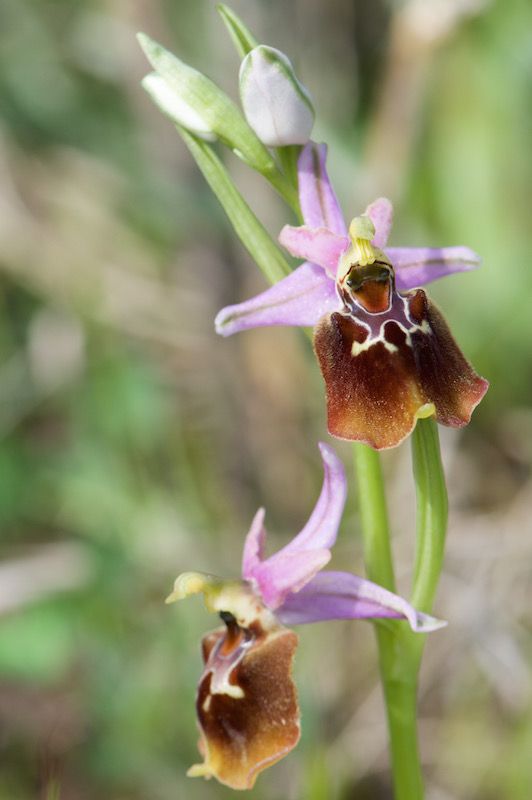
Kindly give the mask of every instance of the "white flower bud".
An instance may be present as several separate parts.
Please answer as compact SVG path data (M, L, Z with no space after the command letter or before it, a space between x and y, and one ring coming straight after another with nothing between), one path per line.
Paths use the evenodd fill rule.
M149 73L142 81L143 87L162 112L175 122L204 140L213 141L217 138L207 122L198 111L183 100L163 78L156 73Z
M242 62L240 70L240 95L245 116L250 126L265 145L273 147L306 143L310 138L314 120L314 110L309 93L296 77L290 60L279 50L261 44L249 52Z
M139 32L138 39L144 52L156 73L156 77L149 76L144 86L162 110L183 127L205 139L218 138L248 164L263 174L270 176L276 172L276 165L271 155L247 123L238 107L214 82L197 70L183 62L170 52L144 34Z

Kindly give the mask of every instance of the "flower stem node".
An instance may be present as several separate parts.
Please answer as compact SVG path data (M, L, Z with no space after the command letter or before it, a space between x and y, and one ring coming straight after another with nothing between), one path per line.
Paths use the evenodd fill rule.
M239 76L241 101L246 119L260 140L268 147L276 147L305 144L310 138L314 122L314 110L309 93L296 76L290 60L285 54L274 48L264 45L259 45L250 51L242 62Z

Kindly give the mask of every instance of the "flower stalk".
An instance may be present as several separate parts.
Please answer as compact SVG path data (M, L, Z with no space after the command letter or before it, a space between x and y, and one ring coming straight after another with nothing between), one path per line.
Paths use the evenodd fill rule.
M438 428L433 418L419 420L412 438L412 455L417 504L417 525L416 548L412 602L417 601L420 609L426 612L432 608L442 570L448 513L448 501L444 470L441 457ZM421 660L424 644L424 637L419 637L417 641L410 639L411 655L418 668Z
M269 283L273 284L290 274L290 266L275 243L242 196L233 182L227 170L215 152L208 144L192 134L184 128L177 126L180 134L213 192L222 206L240 240L260 268Z
M385 625L375 624L379 656L379 664L387 716L394 788L396 800L421 800L423 796L423 785L418 746L416 720L417 669L412 662L411 652L402 626L388 620ZM359 513L361 521L366 571L369 577L394 592L395 584L384 483L379 453L362 444L355 444L353 448L358 492Z
M412 595L422 610L427 610L432 606L442 566L447 523L448 505L445 478L441 458L438 429L433 418L419 420L411 439L413 465L417 504L417 532L413 590Z
M395 800L422 800L424 793L417 732L417 700L418 678L425 637L415 637L402 625L390 620L386 625L375 624L379 655L379 662L388 722ZM417 503L417 532L413 590L411 602L423 612L430 613L436 592L442 567L447 519L447 494L440 452L438 431L435 421L431 419L419 419L412 436L412 454ZM379 454L364 445L355 444L354 452L366 569L369 578L394 591L395 587L384 486Z

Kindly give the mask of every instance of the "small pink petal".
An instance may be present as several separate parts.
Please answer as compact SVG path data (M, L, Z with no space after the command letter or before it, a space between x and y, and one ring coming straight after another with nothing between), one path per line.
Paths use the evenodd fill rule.
M349 237L337 235L325 228L310 228L305 226L295 227L286 225L281 231L279 238L280 243L294 256L319 265L328 271L331 276L335 276L339 258L349 245Z
M317 264L304 263L288 276L260 294L242 303L223 308L218 314L215 320L215 327L218 334L228 336L240 331L264 326L305 326L312 327L327 313L331 312L339 307L339 301L335 289L335 284Z
M251 524L251 526L245 540L242 564L242 576L245 580L249 580L253 578L254 572L261 562L263 557L263 552L266 535L266 531L264 527L264 520L265 512L264 508L260 508L256 513Z
M334 544L346 499L346 480L343 465L331 447L320 442L319 446L323 460L324 478L322 489L315 507L305 527L290 543L269 558L259 563L255 557L258 533L248 534L244 556L246 567L243 577L256 580L265 603L272 609L277 608L290 593L298 592L329 560L331 556L329 548ZM248 550L248 539L251 543Z
M326 161L327 145L308 142L301 152L298 163L299 196L301 209L305 225L311 228L327 228L332 232L344 237L348 233L338 201L331 184L325 167Z
M381 249L385 246L388 239L392 224L393 218L393 206L389 199L382 197L376 200L369 205L364 212L372 221L375 227L375 235L372 242L375 246Z
M262 563L253 570L253 578L257 584L262 598L266 605L273 610L279 607L291 593L297 592L306 584L327 564L331 557L329 549L315 549L308 551L301 551L288 553L280 551Z
M307 551L316 548L331 548L335 543L346 499L347 491L345 472L343 464L331 447L323 443L318 444L323 461L324 477L321 493L314 509L308 521L300 533L279 552Z

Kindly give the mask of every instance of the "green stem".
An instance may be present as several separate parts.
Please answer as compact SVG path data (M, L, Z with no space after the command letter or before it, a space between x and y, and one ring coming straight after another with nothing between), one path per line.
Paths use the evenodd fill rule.
M176 126L180 134L212 190L218 199L229 219L237 235L270 283L273 284L292 272L290 266L269 234L247 204L235 185L225 167L210 145L192 134L180 126Z
M391 641L393 634L378 629L377 634L380 657L381 671L387 715L395 800L421 800L424 796L423 778L419 754L416 711L417 703L417 670L409 676L404 674L394 679L393 675L399 665L402 672L406 672L401 652L400 640L396 637L396 642Z
M448 503L445 479L441 456L437 424L433 418L419 420L411 438L413 467L416 489L417 511L417 533L413 588L411 602L414 607L426 613L431 613L443 563L444 551L448 512ZM418 663L421 659L425 636L412 640L412 654Z
M272 186L284 200L294 213L298 219L300 216L300 208L298 194L288 177L286 176L276 168L268 172L263 173Z
M417 538L413 589L411 601L417 609L430 613L442 565L446 532L448 507L446 486L441 457L437 425L433 418L419 420L412 436L412 454L417 503Z
M385 625L376 625L380 667L388 720L393 778L396 800L422 800L424 794L416 725L417 688L418 676L426 636L414 633L399 622L389 622ZM447 518L447 497L444 474L441 459L437 426L433 419L419 420L412 436L412 451L417 503L417 537L413 592L411 602L419 611L431 612L442 566ZM362 445L355 445L355 456L366 565L368 577L389 589L394 591L394 577L382 474L377 453Z
M383 586L391 591L395 591L395 581L393 569L388 520L383 478L379 454L365 444L354 444L355 466L358 484L359 507L364 543L364 552L367 574L369 579Z
M404 623L393 621L383 625L375 625L379 654L379 662L388 722L393 779L396 800L423 800L423 786L418 747L416 723L417 668L410 669L411 655L405 640L416 635L404 630ZM394 592L395 586L385 493L379 454L365 445L355 444L354 453L358 487L359 507L362 526L367 577Z
M298 160L302 147L299 145L290 145L276 148L276 153L283 171L285 175L297 192L298 180L298 175L297 170L298 164ZM301 224L304 224L299 210L298 215Z

